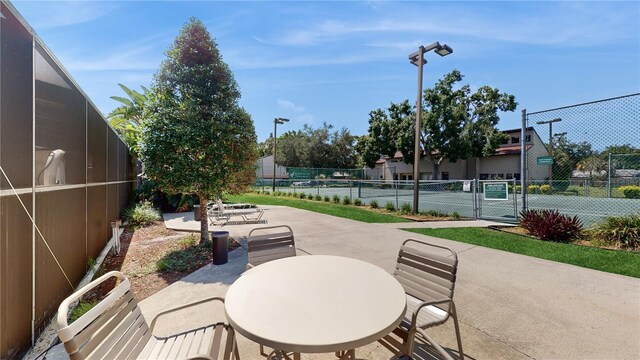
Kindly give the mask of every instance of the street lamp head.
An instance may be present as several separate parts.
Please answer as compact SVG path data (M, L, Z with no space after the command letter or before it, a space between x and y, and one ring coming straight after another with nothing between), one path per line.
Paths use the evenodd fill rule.
M441 56L446 56L452 53L453 51L453 49L449 46L445 44L443 45L438 44L438 47L436 47L435 52Z
M556 118L551 120L545 121L539 121L535 123L537 124L549 124L562 121L562 119L560 118Z
M288 122L289 120L290 119L282 118L275 118L274 121L274 123L279 124L284 124L284 122Z

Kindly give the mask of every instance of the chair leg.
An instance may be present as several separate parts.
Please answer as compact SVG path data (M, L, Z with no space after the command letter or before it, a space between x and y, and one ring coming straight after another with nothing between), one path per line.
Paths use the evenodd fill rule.
M464 360L463 348L462 345L460 331L459 326L455 305L452 300L451 305L451 314L453 318L454 322L454 326L456 334L458 346L459 354L459 359Z
M415 328L412 328L408 331L406 340L404 344L404 349L405 355L410 356L408 357L413 358L413 350L415 342L416 330Z

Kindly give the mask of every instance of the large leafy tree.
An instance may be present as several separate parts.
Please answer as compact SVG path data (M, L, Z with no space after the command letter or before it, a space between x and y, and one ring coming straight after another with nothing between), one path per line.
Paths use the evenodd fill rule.
M123 138L129 147L132 154L138 157L140 153L141 140L144 123L144 112L149 100L148 96L149 90L141 85L142 92L131 89L124 85L119 83L118 85L128 97L114 96L110 97L114 100L118 101L121 105L114 109L108 116L109 123Z
M277 162L281 165L291 167L336 168L346 169L354 167L356 163L356 155L354 147L355 137L345 128L334 131L332 125L324 123L321 127L315 128L308 124L304 126L302 130L290 130L279 136L277 140ZM261 150L261 156L271 155L273 151L273 138L271 137L258 145Z
M250 115L238 105L240 93L231 71L223 61L215 43L203 24L194 17L182 29L172 45L166 52L166 56L154 78L150 93L149 105L146 112L150 122L143 133L144 147L142 152L147 176L156 182L161 189L170 193L194 193L199 196L201 209L201 241L208 241L208 223L205 209L209 200L222 197L224 192L239 192L253 181L252 168L257 157L255 129Z
M422 99L423 115L421 120L420 143L420 156L429 158L433 165L433 177L437 179L441 163L445 160L452 162L473 157L480 157L492 155L499 144L505 139L505 135L496 129L499 119L498 112L513 111L518 107L514 96L506 93L502 93L496 88L484 86L472 93L469 85L457 85L464 77L458 70L454 70L436 83L434 87L424 90ZM387 110L379 109L369 113L369 134L361 138L357 148L359 153L368 167L373 167L380 155L393 156L396 151L402 151L404 162L412 164L414 160L415 106L411 106L408 100L397 104L392 103Z

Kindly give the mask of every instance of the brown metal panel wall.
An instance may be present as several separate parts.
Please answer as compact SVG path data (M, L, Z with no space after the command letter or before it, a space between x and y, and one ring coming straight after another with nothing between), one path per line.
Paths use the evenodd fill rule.
M92 105L88 104L87 131L87 183L106 182L107 164L107 136L108 126L102 118L97 110L94 109Z
M72 283L77 284L85 274L87 261L86 250L86 224L85 220L86 208L85 188L79 188L36 193L36 223L42 232L49 245ZM36 327L40 329L57 310L58 304L73 291L42 241L38 238L36 245Z
M87 188L87 242L88 256L94 259L96 259L107 243L109 238L107 233L110 225L107 219L106 199L107 193L107 188L104 184L100 186L92 186Z
M110 238L112 235L112 230L110 226L110 221L115 220L120 218L120 210L118 198L118 184L112 184L107 186L107 217L108 237Z
M107 158L108 163L107 168L107 181L109 182L118 181L118 155L119 139L115 133L111 130L108 130L108 135Z
M16 196L5 196L0 199L0 224L2 228L0 235L0 358L12 358L22 348L29 345L31 329L31 302L32 294L31 290L32 250L32 226L29 218L20 204ZM31 214L32 194L24 194L19 196Z
M54 185L53 181L47 184L47 176L46 169L51 170L51 164L48 158L53 151L64 150L64 159L63 176L59 181L56 173L55 182L62 184L86 184L86 100L73 84L39 45L36 45L35 62L35 83L36 123L35 132L37 185Z
M11 181L16 188L30 188L32 184L32 136L32 86L33 82L32 55L32 37L2 2L0 9L3 17L0 22L0 42L1 46L0 55L0 96L0 163ZM10 189L4 177L0 175L0 189Z

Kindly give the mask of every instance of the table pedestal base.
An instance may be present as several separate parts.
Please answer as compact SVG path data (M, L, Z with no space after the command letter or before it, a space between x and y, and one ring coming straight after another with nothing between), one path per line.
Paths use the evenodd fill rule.
M279 350L274 350L267 356L267 360L301 360L300 353L295 352L293 353L287 353L283 351ZM335 356L340 360L356 360L355 353L355 349L351 349L346 351L335 352Z

